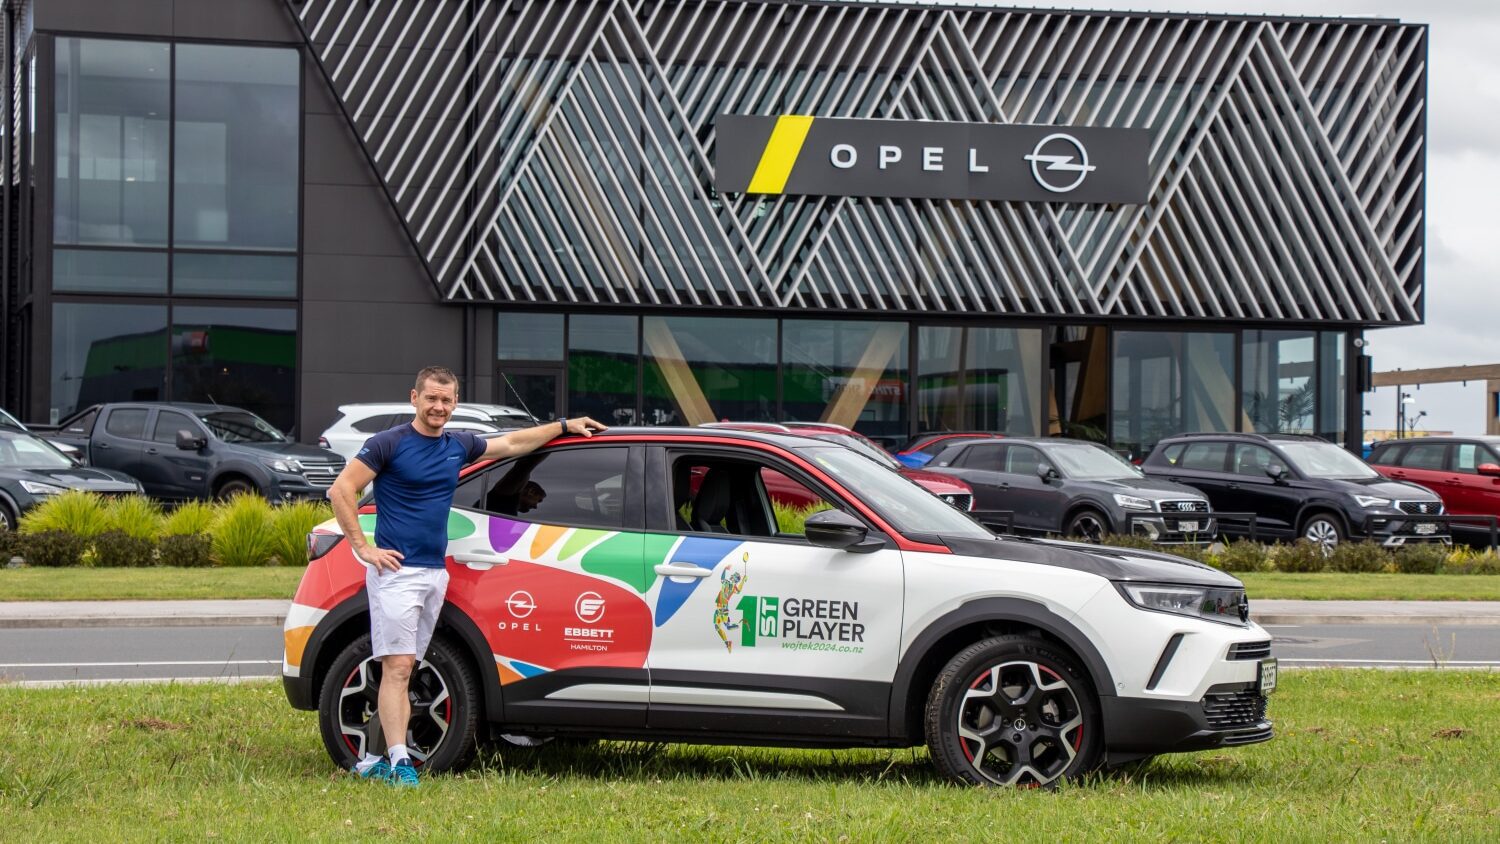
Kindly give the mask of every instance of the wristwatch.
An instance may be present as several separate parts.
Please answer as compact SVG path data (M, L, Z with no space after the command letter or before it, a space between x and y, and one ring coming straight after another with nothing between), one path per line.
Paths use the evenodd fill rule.
M556 420L561 427L560 435L565 435L568 433L567 422L567 417L559 416Z

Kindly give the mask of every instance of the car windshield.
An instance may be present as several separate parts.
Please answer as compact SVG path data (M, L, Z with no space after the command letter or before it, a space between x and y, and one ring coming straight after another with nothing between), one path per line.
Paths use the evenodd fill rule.
M74 463L49 443L28 433L7 428L0 430L0 468L19 469L60 469L73 467Z
M1092 445L1073 443L1052 443L1044 449L1046 455L1066 477L1081 480L1116 480L1142 478L1143 474L1139 469L1108 449Z
M904 477L891 472L847 448L813 448L803 452L817 465L872 506L901 533L934 534L952 537L992 539L991 533L939 498Z
M890 469L898 469L902 466L886 452L871 444L852 435L833 432L818 432L806 431L807 435L819 439L831 442L836 442L861 454Z
M26 430L24 425L18 420L2 409L0 409L0 428L6 428L23 431Z
M224 410L199 413L199 417L219 439L227 443L270 443L287 441L285 436L273 426L251 413L235 410Z
M1330 443L1322 442L1279 442L1279 446L1296 469L1308 477L1343 479L1363 479L1377 477L1378 473L1354 455Z

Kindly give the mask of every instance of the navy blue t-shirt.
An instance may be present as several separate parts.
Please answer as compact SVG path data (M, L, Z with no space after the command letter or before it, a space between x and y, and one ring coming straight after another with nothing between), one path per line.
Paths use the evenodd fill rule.
M423 436L409 423L381 432L368 439L356 456L376 473L374 498L378 513L375 535L376 546L401 552L403 566L443 568L447 543L447 522L461 467L483 455L487 443L471 431L445 432L436 437Z

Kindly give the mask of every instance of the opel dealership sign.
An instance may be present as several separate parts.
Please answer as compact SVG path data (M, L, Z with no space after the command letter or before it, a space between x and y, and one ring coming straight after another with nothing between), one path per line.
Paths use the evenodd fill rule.
M780 116L721 115L717 120L716 190L727 193L1135 204L1147 201L1150 130L1082 127Z

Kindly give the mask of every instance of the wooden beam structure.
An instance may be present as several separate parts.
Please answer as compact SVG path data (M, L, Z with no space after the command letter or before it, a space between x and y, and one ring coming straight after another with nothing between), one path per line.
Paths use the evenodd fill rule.
M1500 379L1500 364L1459 366L1406 370L1395 370L1373 373L1373 387L1408 386L1466 381L1484 381Z

